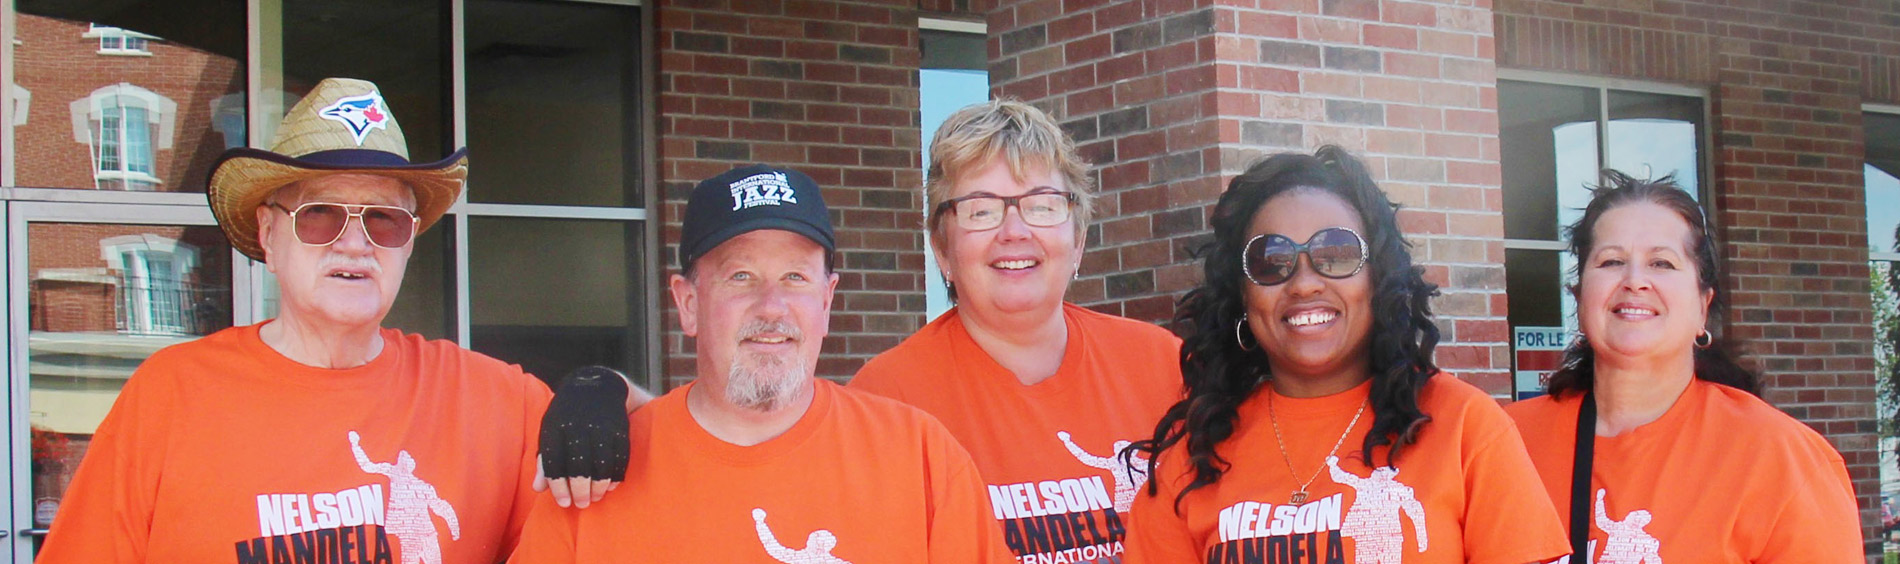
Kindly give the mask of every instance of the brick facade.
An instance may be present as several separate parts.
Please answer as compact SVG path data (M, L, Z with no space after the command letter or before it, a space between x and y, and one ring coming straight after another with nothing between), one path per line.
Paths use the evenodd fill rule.
M1173 316L1173 294L1186 290L1198 276L1186 252L1206 230L1205 213L1221 191L1214 8L1186 3L1165 6L1152 2L1038 2L1003 2L989 16L992 90L995 95L1026 100L1049 112L1076 142L1081 156L1095 165L1091 173L1097 182L1096 217L1088 232L1080 279L1070 287L1069 299L1097 310L1143 320L1165 321Z
M1060 118L1096 166L1101 188L1099 223L1091 231L1082 276L1069 298L1098 310L1161 323L1173 315L1173 301L1199 281L1199 268L1186 252L1207 237L1206 217L1228 180L1264 154L1337 143L1364 157L1376 180L1404 207L1400 218L1414 245L1414 255L1443 293L1433 304L1445 336L1437 355L1441 366L1496 395L1511 392L1505 302L1493 44L1489 9L1429 2L1350 0L1281 0L1270 2L1038 1L1004 2L989 17L995 93L1033 101Z
M83 37L89 31L88 23L20 13L15 25L19 42L15 49L14 73L16 83L30 92L31 99L26 123L15 128L15 182L22 187L95 188L92 146L76 137L75 129L69 104L91 97L97 89L123 83L144 89L175 103L175 114L165 118L173 125L170 140L155 139L152 145L154 174L160 181L155 190L202 192L212 163L225 148L225 135L214 129L213 106L236 104L228 110L242 117L245 103L241 94L221 102L221 97L244 90L243 62L163 40L151 40L148 45L149 56L100 54L100 39ZM93 135L100 133L97 120L85 124ZM158 123L149 128L155 138L164 136Z
M175 289L174 293L148 302L147 307L177 306L178 311L160 314L183 321L188 333L202 335L230 326L229 296L231 264L229 248L219 228L173 226L34 222L28 226L29 250L27 279L30 285L29 330L36 332L63 333L95 333L136 332L137 327L125 327L123 292L141 290L127 287L153 281L127 280L125 271L113 266L104 256L108 239L135 237L141 242L176 243L196 250L196 264L183 279L171 281L168 273L158 273L160 290Z
M1848 460L1874 552L1879 490L1863 199L1861 103L1900 104L1900 0L786 0L663 0L648 4L656 23L658 156L664 273L674 272L683 204L694 183L741 163L766 162L802 169L823 185L838 233L840 281L819 375L842 380L922 325L924 274L917 80L920 14L987 21L993 93L1033 102L1057 117L1095 166L1099 210L1071 299L1098 310L1159 323L1173 316L1173 301L1199 280L1188 251L1207 236L1206 216L1228 179L1264 153L1339 143L1365 158L1382 187L1405 207L1400 216L1417 258L1444 293L1433 303L1445 334L1439 364L1495 395L1511 391L1497 91L1498 68L1653 81L1709 89L1715 211L1736 308L1726 332L1747 341L1768 377L1768 399L1826 434ZM154 148L162 190L200 190L206 168L225 143L210 114L214 99L244 87L239 62L156 40L150 57L101 57L84 24L20 15L15 79L33 94L31 112L15 139L18 186L92 186L86 145L76 141L67 105L110 83L129 82L175 100L179 113L171 149ZM50 280L36 286L35 330L111 329L111 296L96 285ZM106 228L60 226L30 237L57 244L35 245L32 268L104 268L96 247ZM661 354L669 387L692 379L695 358L667 298ZM204 253L202 270L229 272L228 255ZM638 283L666 285L664 274Z
M1878 554L1879 488L1870 296L1868 286L1861 104L1900 102L1900 6L1892 0L1733 2L1697 1L1592 2L1583 4L1545 0L1497 0L1499 66L1678 83L1709 88L1713 120L1717 235L1724 245L1735 312L1726 330L1747 343L1765 376L1766 399L1825 434L1844 456L1860 499L1869 554Z
M659 36L660 154L667 273L675 271L680 217L693 184L742 163L761 162L787 166L807 173L822 186L837 234L839 281L819 375L847 379L870 357L889 348L922 325L924 255L918 187L922 185L917 79L920 58L915 2L814 0L779 2L659 2L655 8ZM689 381L695 375L693 345L679 330L677 312L667 297L663 349L668 387Z

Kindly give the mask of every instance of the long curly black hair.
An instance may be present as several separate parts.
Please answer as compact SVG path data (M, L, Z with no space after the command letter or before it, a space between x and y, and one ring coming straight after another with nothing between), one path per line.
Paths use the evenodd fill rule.
M1241 258L1254 214L1275 196L1310 188L1340 197L1357 211L1363 224L1370 258L1366 269L1373 285L1370 360L1372 386L1369 401L1374 421L1361 449L1365 462L1372 466L1375 446L1390 445L1385 464L1393 464L1430 418L1419 407L1419 391L1437 370L1432 354L1441 336L1430 314L1429 301L1438 288L1424 279L1423 268L1414 264L1398 224L1396 207L1370 178L1363 164L1342 148L1328 145L1313 154L1281 153L1257 162L1233 180L1212 211L1213 240L1196 251L1204 270L1203 284L1187 293L1178 304L1175 324L1186 333L1180 355L1186 397L1168 409L1151 438L1134 443L1122 453L1125 463L1138 451L1147 455L1146 472L1153 476L1162 451L1184 443L1195 477L1175 500L1176 508L1188 492L1216 483L1231 465L1214 450L1236 432L1238 407L1272 377L1272 369L1260 347L1242 349L1234 331L1245 310L1245 277ZM1148 495L1157 495L1157 480L1148 481Z
M1696 346L1693 353L1695 377L1760 395L1760 376L1737 361L1743 354L1741 346L1720 331L1730 309L1728 294L1721 283L1722 269L1702 208L1690 195L1676 184L1672 175L1652 180L1639 180L1616 170L1604 170L1602 184L1595 188L1581 218L1565 229L1569 239L1568 251L1577 259L1570 276L1573 281L1580 281L1581 269L1592 251L1596 237L1594 228L1604 213L1625 205L1649 202L1676 213L1690 229L1689 240L1684 242L1694 256L1700 289L1714 293L1708 308L1706 328L1710 333L1710 346ZM1593 390L1595 352L1585 334L1576 338L1566 347L1563 364L1551 376L1546 390L1554 397ZM1567 288L1574 297L1580 288L1574 283Z

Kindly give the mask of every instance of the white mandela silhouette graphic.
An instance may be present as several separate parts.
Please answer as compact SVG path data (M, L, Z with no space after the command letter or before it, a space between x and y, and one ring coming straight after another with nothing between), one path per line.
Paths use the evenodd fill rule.
M1086 452L1073 442L1069 433L1065 431L1059 431L1055 434L1072 455L1085 465L1110 471L1115 481L1114 509L1118 513L1128 513L1137 494L1148 478L1145 472L1131 473L1129 465L1122 464L1118 458L1119 454L1130 445L1129 441L1119 440L1114 443L1113 450L1108 457L1099 457ZM1131 462L1135 464L1145 464L1148 460L1139 456L1134 456Z
M1402 561L1404 540L1400 515L1401 511L1411 520L1418 540L1418 550L1422 553L1427 549L1428 540L1424 509L1411 487L1395 480L1398 469L1388 466L1373 469L1371 476L1364 478L1339 469L1337 456L1328 456L1326 463L1335 482L1352 487L1357 491L1354 502L1348 510L1341 527L1341 535L1356 540L1355 564L1397 564Z
M831 550L837 545L837 539L830 531L823 529L816 530L808 535L805 548L801 550L793 550L780 543L765 522L766 513L763 509L754 508L752 514L758 536L767 553L777 560L787 564L850 564L849 562L832 555Z
M459 522L453 507L438 496L435 487L415 476L416 460L405 450L399 451L396 464L371 462L360 446L360 435L352 430L348 435L356 462L364 472L385 475L390 481L385 518L385 530L401 542L401 564L439 564L443 563L438 532L430 515L431 511L441 516L448 526L453 540L459 540Z
M1647 533L1644 528L1653 518L1647 510L1635 510L1628 513L1622 521L1613 521L1608 518L1605 502L1606 489L1597 489L1595 505L1595 521L1598 528L1608 535L1602 554L1595 560L1596 564L1662 564L1659 540Z

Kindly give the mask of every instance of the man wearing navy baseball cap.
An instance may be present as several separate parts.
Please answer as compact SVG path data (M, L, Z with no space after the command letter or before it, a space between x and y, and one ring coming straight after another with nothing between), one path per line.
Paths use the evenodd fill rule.
M629 425L633 442L625 486L584 512L559 508L551 499L539 500L511 562L522 564L549 562L1011 562L971 458L936 420L913 407L814 377L838 277L830 267L836 239L818 185L802 172L754 164L700 182L690 195L683 222L679 272L668 279L683 333L694 338L696 379L635 411Z
M734 169L699 183L689 199L680 247L681 269L690 275L694 260L735 236L755 229L778 229L802 235L824 248L827 272L831 266L831 253L835 251L835 236L819 188L811 178L800 172L757 164Z

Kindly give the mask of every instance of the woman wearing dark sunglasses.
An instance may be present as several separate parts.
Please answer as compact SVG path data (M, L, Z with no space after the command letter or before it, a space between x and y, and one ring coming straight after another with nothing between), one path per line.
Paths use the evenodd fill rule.
M1567 552L1552 506L1537 495L1540 485L1514 427L1492 398L1436 368L1431 357L1439 336L1427 306L1436 289L1413 264L1390 202L1355 158L1330 145L1312 155L1285 153L1259 162L1234 179L1213 210L1214 240L1201 250L1205 282L1182 299L1176 322L1193 330L1183 343L1180 366L1188 396L1169 409L1149 439L1134 444L1129 454L1146 454L1152 479L1132 510L1126 562L1415 562L1543 562Z
M1578 325L1582 336L1567 347L1563 367L1550 377L1548 395L1510 405L1506 410L1525 431L1528 449L1549 493L1571 528L1573 546L1589 551L1593 562L1863 562L1856 502L1843 459L1822 435L1758 398L1759 376L1739 364L1728 340L1713 333L1729 310L1717 256L1700 204L1667 177L1649 182L1606 170L1606 183L1595 191L1581 218L1567 230L1575 266Z

